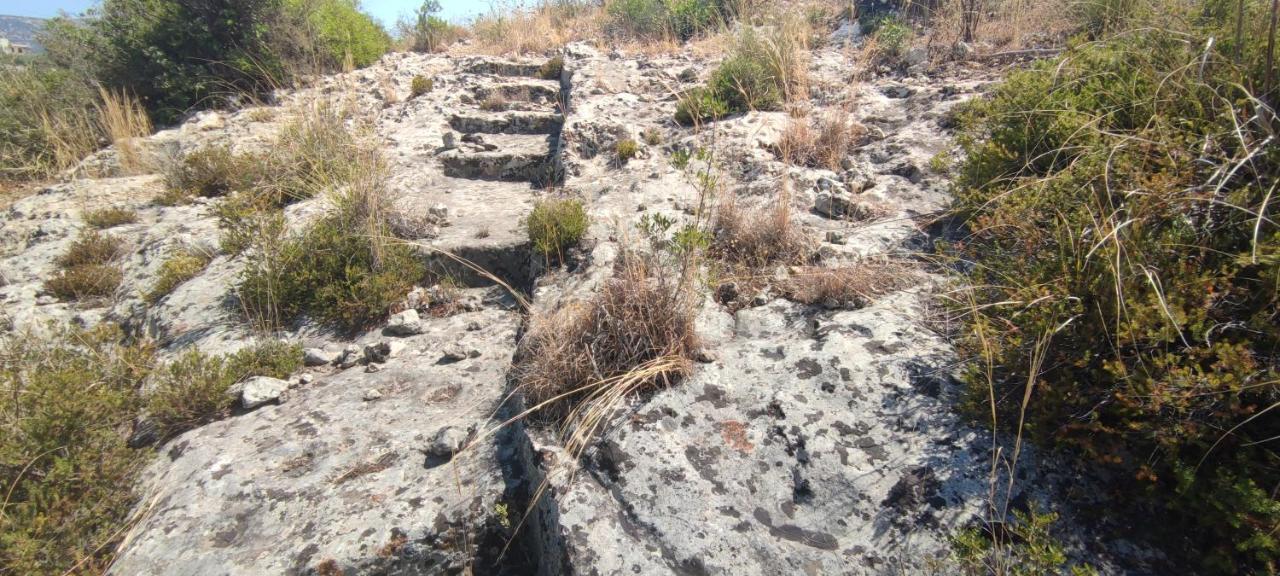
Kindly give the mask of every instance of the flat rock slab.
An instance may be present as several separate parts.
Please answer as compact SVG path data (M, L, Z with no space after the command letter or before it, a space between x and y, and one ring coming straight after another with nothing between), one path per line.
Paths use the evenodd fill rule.
M447 427L468 431L489 421L505 390L504 373L513 349L519 317L511 313L490 310L425 321L426 333L401 340L407 349L372 373L360 365L289 391L280 403L196 429L165 444L144 476L141 508L146 516L128 536L111 574L246 575L305 573L322 565L339 568L343 574L388 573L455 573L470 565L484 539L481 526L490 520L505 488L492 439L445 462L427 455L436 436ZM447 343L482 351L482 356L449 363L438 362ZM380 394L368 401L371 388Z
M739 312L731 322L733 336L716 349L718 360L701 366L683 384L656 394L639 412L615 426L589 458L591 473L583 472L557 499L570 564L605 574L877 574L896 567L912 573L932 558L946 557L953 529L975 516L986 494L986 460L978 436L960 423L945 400L954 384L935 368L948 365L949 351L937 337L910 320L919 314L916 294L900 293L866 310L814 315L783 301Z

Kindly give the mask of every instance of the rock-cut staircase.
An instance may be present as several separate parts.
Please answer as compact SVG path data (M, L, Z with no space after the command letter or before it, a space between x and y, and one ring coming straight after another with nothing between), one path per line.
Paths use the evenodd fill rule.
M558 164L559 138L566 108L567 83L563 78L545 79L542 64L506 61L482 60L470 65L468 72L486 77L486 81L475 86L469 100L471 108L450 115L449 126L460 134L454 142L445 142L453 148L439 155L446 177L531 183L540 186L555 183L560 177Z

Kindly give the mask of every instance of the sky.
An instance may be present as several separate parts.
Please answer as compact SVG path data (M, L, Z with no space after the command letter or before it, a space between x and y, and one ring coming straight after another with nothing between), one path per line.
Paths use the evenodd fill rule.
M61 11L76 15L96 4L98 0L4 0L0 5L0 14L46 18L56 16ZM411 13L421 4L421 0L361 0L361 4L365 11L381 21L386 27L391 28L400 15ZM491 2L487 0L441 0L443 11L442 16L452 21L459 22L465 21L490 9Z

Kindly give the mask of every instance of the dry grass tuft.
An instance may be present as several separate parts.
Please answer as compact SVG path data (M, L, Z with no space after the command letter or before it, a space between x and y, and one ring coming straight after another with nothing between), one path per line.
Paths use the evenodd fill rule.
M804 304L821 306L832 309L846 308L853 309L864 307L874 298L907 286L910 280L910 268L899 263L865 262L837 268L805 267L794 270L782 287L788 299Z
M525 9L520 6L494 6L488 14L480 16L473 22L471 32L472 42L468 47L470 51L488 54L540 54L561 47L570 42L602 37L603 13L599 7L573 1L542 2L534 8Z
M753 268L761 268L775 263L796 264L807 262L814 254L815 244L808 233L793 220L788 195L784 193L770 205L749 207L743 205L739 199L730 199L717 207L712 224L711 255L734 264Z
M96 105L98 122L101 124L102 132L106 134L116 147L121 170L127 174L137 174L146 172L150 168L135 144L134 139L152 134L152 127L150 120L138 99L124 91L114 91L99 87L100 102Z
M520 389L541 414L565 421L582 420L591 409L582 407L610 397L608 405L632 393L671 385L687 373L687 362L698 345L694 330L695 300L678 279L664 273L653 263L640 255L626 255L614 275L591 301L568 304L553 312L533 316L515 371ZM613 384L626 384L620 390Z
M86 212L83 217L85 223L97 229L105 229L126 224L130 224L137 221L137 215L135 211L129 209L117 207L110 207Z
M860 139L865 133L865 127L850 120L848 112L842 110L828 113L818 118L815 126L803 119L793 119L786 128L777 145L777 154L785 161L797 165L838 171L842 169L842 163Z

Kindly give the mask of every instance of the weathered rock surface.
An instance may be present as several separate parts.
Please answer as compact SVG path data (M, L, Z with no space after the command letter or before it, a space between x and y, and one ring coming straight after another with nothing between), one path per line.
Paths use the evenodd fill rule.
M310 573L327 561L347 574L370 573L420 574L457 573L476 562L475 557L497 555L485 526L506 489L492 437L450 461L449 466L432 466L424 452L440 432L487 421L505 394L505 363L513 349L518 317L508 312L486 311L427 321L426 333L404 339L409 350L374 374L352 369L316 379L312 384L296 389L289 403L269 406L186 433L168 443L144 476L144 515L113 567L112 574L241 575ZM429 351L456 338L486 351L487 361L436 364ZM383 395L378 402L363 401L364 390L376 386ZM464 330L469 321L484 326L479 331Z

